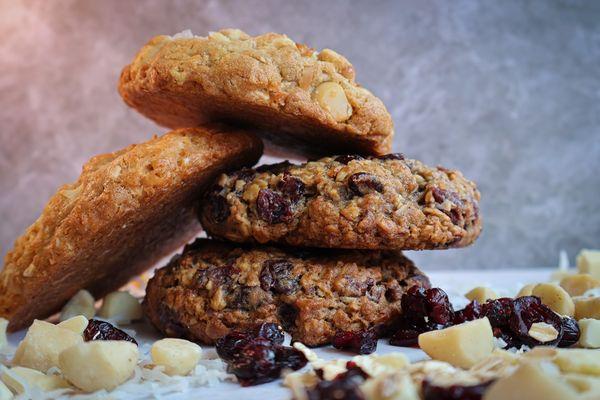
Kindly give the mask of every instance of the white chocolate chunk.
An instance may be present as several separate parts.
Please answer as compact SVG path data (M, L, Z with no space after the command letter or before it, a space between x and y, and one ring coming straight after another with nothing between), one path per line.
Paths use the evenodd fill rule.
M0 379L0 400L12 400L14 397L13 393L10 390Z
M579 326L581 334L580 333L579 345L582 347L592 349L600 349L600 320L584 318L578 321Z
M432 359L444 361L458 367L468 369L491 354L494 348L493 334L491 326L487 317L464 323L440 330L423 333L418 338L419 345Z
M95 307L94 305L95 301L92 295L88 291L84 290L80 290L67 302L61 311L60 317L60 321L64 321L78 315L82 315L89 319L94 317L95 313Z
M353 111L351 106L341 85L335 82L329 81L320 84L315 90L313 94L314 99L318 102L320 106L332 116L335 121L340 122L348 120L351 116Z
M143 312L140 304L138 300L128 292L124 291L117 291L108 294L104 299L98 314L101 318L109 319L118 323L126 323L141 319L143 316Z
M7 330L8 322L9 321L4 318L0 318L0 350L6 346L8 344L6 332Z
M528 284L521 288L516 297L530 296L532 295L532 291L536 284Z
M512 374L495 382L484 395L483 400L501 400L516 399L539 400L554 400L575 399L577 395L577 391L561 378L560 380L560 374L550 362L532 360L527 362L523 362L516 371Z
M76 316L61 322L57 325L58 327L69 330L75 333L82 335L84 331L88 325L89 321L86 317L82 315Z
M154 364L164 366L164 372L169 375L188 375L194 369L201 357L202 351L200 347L196 344L187 340L172 338L166 338L155 342L151 348L151 356Z
M72 331L44 321L35 320L29 329L25 337L19 345L15 353L13 361L13 365L31 368L45 373L49 368L58 366L58 358L60 353L65 349L83 342L82 336Z
M600 297L578 297L573 299L575 306L575 318L578 320L586 318L596 319L600 319Z
M600 250L593 250L583 249L578 255L576 261L578 270L582 273L586 273L597 279L600 279Z
M557 285L549 283L540 283L535 286L532 291L532 295L539 297L543 303L555 312L561 315L573 316L575 312L575 306L571 297L564 289Z
M540 342L543 343L549 342L555 340L558 336L559 332L551 325L544 322L537 322L532 324L528 332L529 336L530 336Z
M92 392L98 390L111 390L124 382L131 377L138 360L138 350L135 344L125 341L93 341L82 343L64 350L59 357L59 366L67 380L80 389L86 392Z
M594 278L588 274L575 274L563 278L560 282L560 286L566 291L573 297L582 295L589 290L600 286L600 280Z
M2 380L14 393L21 394L25 391L24 387L15 376L20 379L26 381L27 385L34 386L43 391L50 391L70 387L69 383L57 375L47 375L39 371L32 369L18 366L6 371L2 374Z
M498 298L498 295L492 289L485 287L476 287L472 289L472 290L465 294L465 296L468 300L473 301L475 300L481 304L485 303L488 300L493 300Z

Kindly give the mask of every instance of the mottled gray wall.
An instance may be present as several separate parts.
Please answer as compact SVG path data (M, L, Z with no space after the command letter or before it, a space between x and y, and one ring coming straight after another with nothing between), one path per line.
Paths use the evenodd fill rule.
M4 254L17 235L36 218L47 198L59 184L75 179L83 162L92 155L145 139L162 130L124 106L115 89L120 70L133 56L139 47L155 34L174 33L189 28L200 35L224 27L239 27L253 34L276 30L317 48L330 47L347 56L354 63L359 81L383 99L395 119L396 129L395 149L430 163L456 167L478 182L483 197L484 233L473 247L461 250L420 253L414 257L425 267L487 267L554 266L559 248L565 248L572 254L582 247L600 247L600 1L390 1L386 2L298 1L194 1L0 1L0 253Z

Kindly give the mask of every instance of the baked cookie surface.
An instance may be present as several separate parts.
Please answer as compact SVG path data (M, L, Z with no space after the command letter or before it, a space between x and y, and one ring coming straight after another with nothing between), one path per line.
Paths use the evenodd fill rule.
M162 125L173 128L195 126L211 121L237 122L265 131L274 142L283 143L289 140L312 144L312 151L323 153L332 149L336 152L354 152L364 154L383 154L390 151L393 132L392 119L382 102L370 92L356 83L353 66L342 56L329 49L318 52L304 45L295 43L286 36L273 33L252 37L239 30L229 29L211 33L208 37L194 36L188 32L172 36L158 36L150 40L138 53L132 63L124 68L120 77L119 92L128 105Z
M438 167L429 167L416 160L405 159L401 154L391 154L384 156L367 158L349 155L329 157L299 165L284 163L260 166L256 169L245 169L219 177L212 191L201 201L199 209L201 224L211 236L239 242L278 243L301 246L361 249L386 249L407 250L436 249L465 246L473 242L479 234L482 226L478 203L480 196L474 183L464 178L460 172Z
M255 164L261 155L262 143L255 135L218 126L176 130L141 144L133 145L113 153L95 156L85 164L77 181L63 186L51 197L40 216L15 243L14 247L5 257L4 267L0 273L0 316L9 319L9 330L24 328L35 318L44 318L59 310L64 303L80 289L86 288L99 297L122 286L133 276L141 272L191 239L200 230L193 209L193 202L220 173Z
M209 344L232 330L243 330L261 322L278 322L297 340L311 346L327 344L338 330L347 331L386 326L400 313L400 297L412 285L429 286L429 281L413 264L398 251L376 252L342 251L315 249L289 249L245 246L199 238L195 243L187 246L182 255L174 257L167 266L158 270L148 284L143 305L148 318L159 330L168 336L182 337Z

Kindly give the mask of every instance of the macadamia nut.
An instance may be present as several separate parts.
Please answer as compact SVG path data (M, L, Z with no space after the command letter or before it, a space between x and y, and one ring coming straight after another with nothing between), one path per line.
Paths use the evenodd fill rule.
M0 318L0 350L8 344L7 337L6 333L8 324L8 320L4 319L5 318Z
M578 255L576 261L578 270L582 273L586 273L597 279L600 279L600 250L593 250L583 249Z
M60 322L57 326L64 329L67 329L75 333L82 335L84 331L88 325L89 321L86 317L82 315L77 316L73 317L64 321Z
M573 297L583 295L587 291L596 287L600 287L600 280L594 278L588 274L575 274L563 278L560 282L560 286Z
M58 366L58 358L60 353L65 349L83 342L82 336L72 331L44 321L35 320L27 332L25 337L18 346L12 361L13 365L31 368L45 373L49 368Z
M5 384L0 380L0 400L11 400L14 398L13 394Z
M468 300L473 301L475 300L481 304L485 303L488 300L494 300L498 298L498 295L492 289L485 287L476 287L464 295Z
M552 325L542 322L537 322L532 324L528 332L529 336L530 336L540 342L543 343L549 342L555 340L558 336L559 332Z
M600 319L600 297L574 297L575 311L575 318L578 320L586 318L596 319Z
M537 285L535 284L528 284L521 288L516 297L531 296L532 294L533 288Z
M200 346L192 342L186 340L173 338L166 338L155 342L152 346L151 351L151 355L153 362L157 365L164 366L164 372L169 375L187 375L194 369L201 357L202 352Z
M494 344L492 328L487 317L464 323L440 330L423 333L418 338L419 346L432 358L436 360L445 361L457 367L468 369L491 354L494 348Z
M6 371L2 374L2 380L6 385L9 388L17 394L22 394L25 390L24 386L20 383L18 379L26 381L29 386L34 386L43 391L50 391L70 387L69 383L57 375L47 375L37 370L23 367L18 367L18 366Z
M138 320L143 317L143 312L140 304L138 300L128 292L124 291L117 291L108 294L104 299L101 307L97 315L102 318L109 319L118 323L128 323L132 321Z
M585 348L596 349L600 348L600 320L594 319L590 319L586 318L578 321L579 326L581 334L580 333L579 345Z
M89 341L66 349L59 355L59 366L67 380L80 389L86 392L91 392L99 390L111 390L124 382L132 376L138 360L138 350L135 344L125 341Z
M571 297L564 289L557 285L549 283L540 283L535 286L532 291L532 295L540 298L543 304L544 304L560 315L573 316L575 312L575 306Z
M92 295L88 291L84 290L80 290L67 302L61 311L60 317L60 321L64 321L78 315L82 315L89 319L95 316L95 307L94 305L95 301Z
M313 94L314 99L318 102L322 109L329 113L337 122L342 122L348 120L352 114L352 108L341 85L335 82L329 81L320 84L315 90Z

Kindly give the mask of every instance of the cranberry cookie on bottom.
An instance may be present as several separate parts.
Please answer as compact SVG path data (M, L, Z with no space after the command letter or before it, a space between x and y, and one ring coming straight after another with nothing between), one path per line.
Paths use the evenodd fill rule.
M482 225L478 203L480 195L474 183L464 178L460 172L438 167L429 167L416 160L405 159L401 154L390 154L380 157L364 157L353 155L329 157L299 165L284 163L243 170L221 176L210 194L203 199L199 211L201 223L211 236L238 242L277 243L299 246L362 249L384 249L407 250L436 249L468 246L478 237Z
M400 297L412 285L429 286L429 279L398 251L377 251L373 252L303 249L285 249L270 247L251 247L205 239L199 239L187 247L182 254L173 258L167 266L158 270L148 284L143 305L146 314L154 325L166 335L186 338L209 344L233 330L243 330L261 322L275 322L280 324L297 340L311 346L328 344L336 332L386 327L400 312Z

